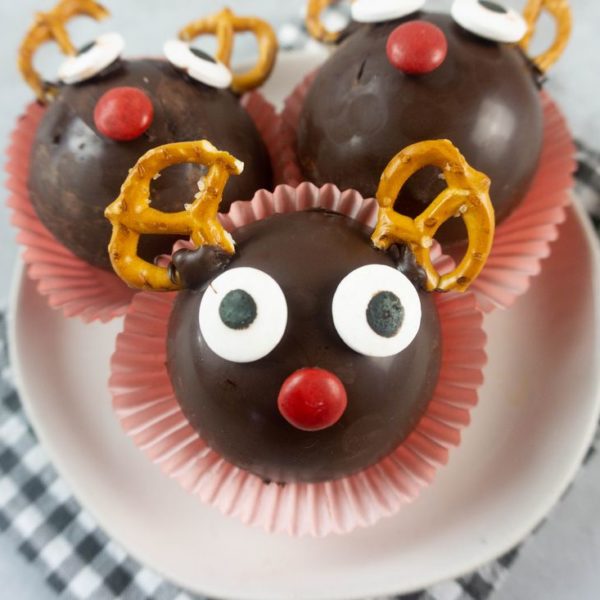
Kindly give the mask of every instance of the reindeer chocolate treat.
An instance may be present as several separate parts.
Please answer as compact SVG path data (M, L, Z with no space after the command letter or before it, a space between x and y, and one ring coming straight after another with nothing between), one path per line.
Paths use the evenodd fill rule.
M59 241L77 256L95 266L110 268L106 247L111 231L103 217L104 210L118 193L121 184L140 155L155 146L178 140L192 140L207 137L245 161L249 168L228 187L221 209L225 211L233 200L251 198L256 190L272 186L271 163L265 146L253 121L240 102L239 94L259 86L268 76L274 64L277 46L276 39L269 25L257 18L238 16L226 9L213 16L195 21L180 32L180 39L167 42L164 47L165 59L122 59L124 40L119 34L105 34L80 50L73 47L65 28L68 20L81 14L101 20L108 12L94 0L62 0L53 10L38 15L21 48L20 67L24 77L36 94L38 101L48 105L38 130L31 157L31 169L28 183L31 201L41 221ZM203 174L203 166L181 165L152 182L152 199L154 207L169 212L179 206L180 198ZM246 73L234 74L229 70L234 34L249 31L258 39L259 57L257 65ZM59 70L57 82L47 84L33 68L33 58L39 44L54 40L68 57ZM192 39L203 34L215 34L219 40L215 59L189 45ZM171 244L164 238L149 238L142 252L148 259L168 250Z
M280 482L331 480L359 471L390 453L412 431L428 404L438 377L441 335L431 291L464 291L483 268L492 243L494 222L487 177L471 168L449 140L421 142L398 153L383 172L377 193L380 217L372 234L361 224L340 214L317 209L272 216L237 229L234 240L217 219L218 206L229 177L240 173L244 165L229 154L217 150L205 140L158 147L142 157L123 185L120 196L105 212L114 229L109 252L116 272L132 287L154 290L181 290L171 315L168 336L167 367L178 402L190 423L210 447L234 464L268 480ZM193 201L180 213L163 213L149 206L149 183L163 168L185 162L207 165L208 173ZM448 187L414 220L394 211L394 200L411 175L432 164L442 170ZM430 252L437 229L454 215L461 215L470 235L465 257L453 271L440 275L431 263ZM136 248L141 235L156 233L188 235L196 248L176 251L168 266L149 263L138 257Z
M297 155L304 178L318 185L330 182L343 189L354 188L368 198L377 190L371 173L381 171L399 147L432 138L450 138L474 167L488 174L492 181L491 195L499 222L506 218L526 194L538 165L543 137L543 120L539 91L545 71L559 58L568 40L572 21L567 0L529 0L523 16L494 0L454 0L450 14L424 13L425 0L356 0L351 6L354 22L342 33L328 32L318 18L322 10L331 3L327 0L310 0L307 25L313 35L326 42L340 41L339 47L318 72L306 97L297 130ZM411 216L419 214L444 185L436 169L427 169L406 184L398 200L398 210ZM533 59L526 54L542 8L548 10L556 20L556 39L548 51ZM440 232L442 241L464 240L464 229L456 219Z

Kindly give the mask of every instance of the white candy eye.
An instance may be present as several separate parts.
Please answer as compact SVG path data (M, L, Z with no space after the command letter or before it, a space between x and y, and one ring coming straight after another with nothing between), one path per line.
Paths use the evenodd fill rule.
M421 318L421 307L419 295L415 287L406 276L396 269L388 266L374 264L361 267L348 274L340 283L333 297L332 306L333 319L336 330L344 342L355 351L367 356L378 357L392 356L404 350L412 341L419 330Z
M227 88L231 85L232 79L231 71L223 64L201 56L193 51L189 44L179 40L170 40L165 43L163 50L166 57L174 66L185 71L190 77L209 86L222 89Z
M492 41L507 43L515 43L521 40L526 33L528 27L524 19L518 12L492 0L455 0L452 6L451 13L455 21L465 29L476 35Z
M357 0L351 4L351 12L353 20L364 23L381 22L397 19L410 14L419 10L424 6L426 0Z
M264 272L251 267L240 267L226 271L213 280L208 286L201 301L199 312L199 322L202 336L212 351L223 359L239 363L245 363L255 361L267 355L277 346L284 334L287 322L287 306L284 294L275 280Z
M69 58L64 61L59 68L58 76L61 81L66 84L75 84L90 79L102 71L120 57L123 51L125 44L123 37L117 33L107 33L98 37L92 44L77 55Z

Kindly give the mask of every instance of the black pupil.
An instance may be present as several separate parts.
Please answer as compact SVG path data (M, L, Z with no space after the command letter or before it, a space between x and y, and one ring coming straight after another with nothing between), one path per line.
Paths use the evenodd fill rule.
M77 51L78 56L83 54L87 52L93 48L97 42L93 41L88 43L82 47Z
M496 13L505 14L508 12L506 8L494 2L487 0L478 0L480 5L491 11Z
M257 308L254 299L246 291L239 289L228 292L222 300L219 306L219 314L222 321L227 327L236 330L246 329L253 323L257 315Z
M390 338L397 334L402 324L404 316L404 310L400 299L393 293L389 291L383 291L376 294L370 301L366 311L367 322L373 331L377 334L383 337Z
M196 56L199 58L206 60L212 63L216 63L216 60L211 56L205 52L199 49L195 48L190 48L191 52Z

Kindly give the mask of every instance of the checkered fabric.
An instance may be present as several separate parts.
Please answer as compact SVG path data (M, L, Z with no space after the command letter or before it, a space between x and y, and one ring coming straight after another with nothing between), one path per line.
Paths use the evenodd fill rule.
M104 600L119 598L130 600L191 600L200 598L177 587L150 570L141 566L103 532L91 516L77 502L66 484L57 473L29 425L12 382L8 360L4 313L0 315L0 531L11 538L22 556L42 569L48 584L58 597L67 599Z
M11 379L8 358L4 315L0 313L0 532L11 538L22 556L43 570L48 585L60 598L94 600L117 598L128 600L196 600L200 598L166 581L154 572L136 562L116 543L105 534L91 516L78 504L65 483L57 474L27 421ZM397 597L398 600L485 600L502 582L519 553L519 547L467 577L441 583L421 592ZM579 146L578 197L583 198L589 211L600 227L600 156ZM592 459L600 442L598 435L585 461Z

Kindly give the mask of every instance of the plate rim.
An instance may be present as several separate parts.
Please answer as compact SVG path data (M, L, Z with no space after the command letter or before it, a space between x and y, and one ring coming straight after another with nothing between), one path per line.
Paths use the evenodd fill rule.
M108 519L98 512L91 496L86 493L84 485L80 485L76 478L72 478L67 465L62 458L62 454L43 425L43 420L35 407L36 403L30 396L25 380L23 367L24 361L20 361L19 311L23 282L27 276L25 265L19 255L12 277L7 316L7 325L9 356L13 377L24 411L55 470L67 484L76 500L94 519L105 532L125 549L128 554L142 565L154 570L167 580L188 590L213 597L252 600L279 599L279 595L265 591L258 595L250 591L240 596L237 592L203 588L199 587L197 582L182 581L164 572L160 566L145 558L143 551L133 550L120 536ZM537 504L537 510L532 510L522 526L514 529L512 536L508 536L504 543L488 550L482 548L476 559L459 570L449 574L438 574L422 585L400 588L382 582L381 588L373 591L373 595L392 595L410 593L472 572L507 552L530 534L552 509L578 473L595 434L600 416L600 376L596 376L595 392L593 417L580 438L578 452L574 452L570 467L554 485L554 494L545 494L545 500ZM600 248L591 222L583 209L574 202L567 210L574 215L591 258L591 292L594 298L600 299ZM364 592L347 595L336 593L324 595L312 594L310 600L351 600L364 598ZM596 354L600 354L600 305L593 303L595 327ZM296 593L294 597L300 600L303 596Z

